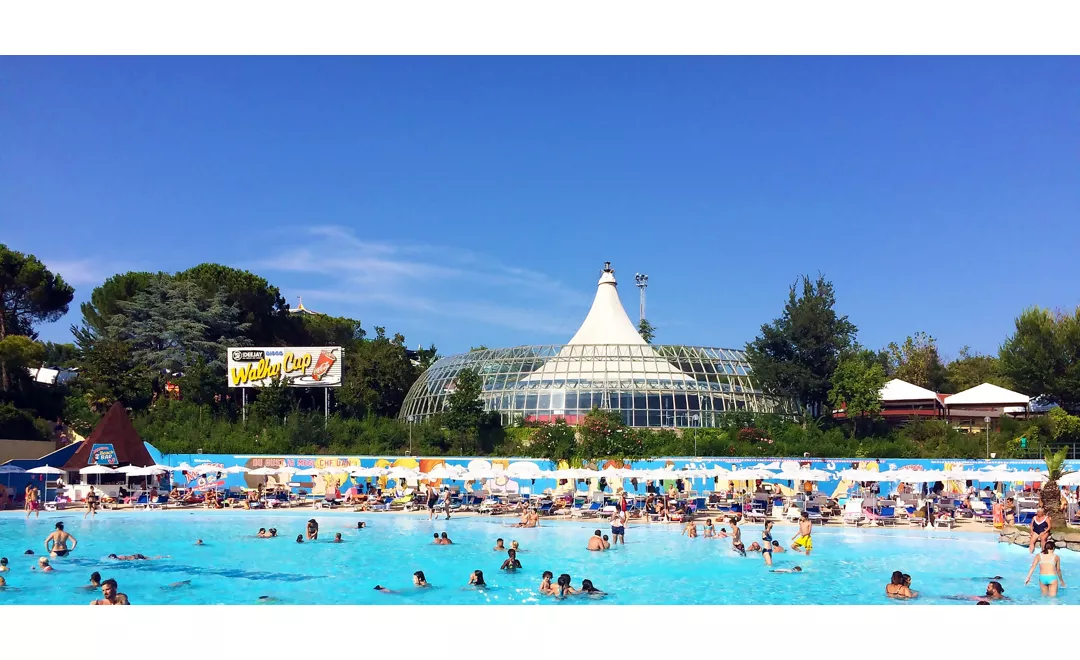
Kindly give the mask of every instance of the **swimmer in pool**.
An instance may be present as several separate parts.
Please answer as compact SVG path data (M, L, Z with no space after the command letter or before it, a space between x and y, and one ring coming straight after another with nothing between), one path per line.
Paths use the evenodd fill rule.
M0 576L0 589L6 588L6 580L4 577Z
M8 566L8 559L5 557L0 557L0 572L6 572L10 570Z
M521 569L522 566L516 555L516 551L511 548L508 552L508 558L503 563L500 568L500 570L506 570L511 571Z
M109 554L108 559L124 561L144 561L157 560L169 558L168 556L160 556L150 557L137 553L132 555L123 555Z
M588 579L584 579L582 582L582 586L579 593L589 596L596 597L601 597L607 594L606 593L594 587L592 581Z
M304 543L304 539L302 534L296 537L296 543Z
M558 579L555 593L556 597L563 598L570 595L574 595L579 592L571 587L571 578L569 574L561 574Z
M981 602L987 602L993 600L1003 600L1007 598L1004 595L1004 590L1000 582L996 581L991 581L987 586L986 591L984 595L970 596L944 596L944 598L951 600L965 600L963 601L973 600Z
M83 587L83 588L88 590L100 588L102 583L100 573L95 571L91 575L89 579L89 584Z
M278 598L271 596L264 595L257 597L260 604L280 602Z
M203 539L197 539L197 540L194 545L199 546L205 545L204 544L202 540Z
M342 535L341 533L336 533L334 538L332 542L335 543L341 543L343 542Z
M506 549L504 545L504 541L502 538L498 538L495 547L492 549L495 551L505 551Z
M161 589L173 589L192 585L191 584L191 580L185 580L177 582L171 583ZM264 596L260 598L265 598Z
M587 545L587 550L592 551L603 551L607 549L602 537L602 532L599 530L595 530L594 535L589 538Z
M103 599L91 601L90 605L131 605L126 594L118 593L118 585L115 579L108 579L101 584Z
M307 522L306 531L306 536L308 540L318 540L319 527L317 522L315 519L311 519Z
M548 571L544 571L542 574L542 580L538 589L539 593L543 595L554 595L557 591L556 587L551 583L554 577L552 572Z
M774 569L769 572L773 573L793 573L802 572L801 566L796 566L790 569Z
M64 531L64 524L62 521L55 524L55 530L45 539L45 546L47 553L55 557L63 557L74 551L77 545L77 539ZM70 541L71 547L67 548Z
M474 570L470 576L469 585L476 587L483 587L487 586L482 572L481 570Z
M270 537L277 537L278 530L275 528L271 528L267 531L269 531Z
M416 587L425 588L429 588L431 585L427 582L423 571L416 571L413 575L413 582Z
M357 529L362 529L366 527L366 523L361 521L357 523Z
M738 520L732 517L729 521L732 527L732 531L731 536L733 549L742 556L746 558L746 550L741 538L741 530L738 526Z
M270 533L264 528L260 528L255 536L258 538L271 538Z
M39 557L38 562L40 567L43 572L53 572L54 568L49 564L48 558L44 557Z
M712 519L708 518L704 526L703 537L706 538L714 538L716 534Z
M373 589L377 591L384 594L394 594L398 593L398 592L385 588L380 585L376 585Z
M443 545L449 545L454 543L449 539L446 532L441 532L440 543Z

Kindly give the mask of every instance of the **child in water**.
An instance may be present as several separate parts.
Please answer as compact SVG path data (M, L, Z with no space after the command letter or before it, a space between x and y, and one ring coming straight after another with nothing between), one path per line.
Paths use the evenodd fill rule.
M706 520L706 522L704 526L703 535L704 538L715 538L716 534L712 519L711 518Z

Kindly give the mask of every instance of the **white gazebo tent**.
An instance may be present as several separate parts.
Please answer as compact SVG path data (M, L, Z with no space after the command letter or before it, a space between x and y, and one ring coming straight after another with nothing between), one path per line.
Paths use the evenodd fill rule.
M982 420L984 418L999 418L1005 414L1021 413L1026 414L1030 409L1030 397L989 383L983 384L944 398L944 404L947 416Z

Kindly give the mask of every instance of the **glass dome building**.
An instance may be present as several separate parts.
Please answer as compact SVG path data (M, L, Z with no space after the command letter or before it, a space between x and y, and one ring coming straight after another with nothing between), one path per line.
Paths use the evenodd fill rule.
M525 346L481 350L440 359L422 374L408 392L400 413L400 419L417 423L444 410L458 374L469 368L481 374L486 409L499 412L505 425L519 420L550 421L561 417L572 424L594 407L619 412L630 427L714 427L718 415L732 411L775 412L787 407L755 389L743 350L673 345L650 345L643 340L621 304L613 269L607 264L602 272L592 307L577 333L564 345Z

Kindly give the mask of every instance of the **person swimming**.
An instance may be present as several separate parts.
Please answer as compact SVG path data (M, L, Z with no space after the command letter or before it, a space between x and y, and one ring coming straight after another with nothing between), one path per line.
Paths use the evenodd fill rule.
M746 557L746 549L741 539L741 530L738 525L738 521L735 517L728 520L732 527L731 540L732 538L732 548L739 554L744 557Z
M504 541L501 537L496 540L496 544L493 549L495 551L505 551L506 549L504 545Z
M342 543L343 541L342 534L340 533L336 533L334 538L332 542L335 543Z
M357 529L363 529L366 527L366 523L362 521L361 521L357 523Z
M910 590L905 584L904 575L901 571L893 571L891 578L890 583L886 585L885 590L886 595L891 598L907 599L912 597Z
M303 534L301 534L296 537L296 543L304 543L304 539Z
M601 597L606 595L606 593L594 587L593 582L589 579L583 579L580 591L581 594L595 597Z
M558 597L563 598L570 595L574 595L578 593L571 585L571 579L570 575L565 573L560 575L557 581L557 585L555 595Z
M126 594L118 593L118 585L115 579L110 578L104 581L101 586L103 598L98 600L92 601L90 605L130 605L130 602Z
M319 527L318 523L315 519L311 519L307 522L306 529L306 536L308 540L318 540Z
M40 557L38 560L38 564L43 572L52 572L55 570L50 564L48 558L44 557Z
M388 589L380 585L375 585L374 590L384 594L395 594L399 592Z
M508 558L503 563L500 568L500 570L515 570L523 568L520 562L517 558L515 550L511 549L508 552Z
M790 569L773 569L769 572L774 573L793 573L802 572L801 566L795 566Z
M197 540L194 545L199 546L203 546L204 544L202 539L197 539Z
M164 559L169 557L165 556L156 556L152 558L139 553L129 555L123 555L111 554L106 558L123 561L146 561Z
M469 585L476 587L483 587L487 586L485 582L483 574L481 570L474 570L470 576Z
M716 534L712 519L710 518L706 520L703 530L703 538L714 538Z
M423 571L416 571L413 575L413 582L416 587L427 588L431 586L427 581Z
M442 532L439 540L440 544L445 545L449 545L454 543L449 539L446 532Z
M601 530L595 530L594 534L589 539L587 545L587 550L592 551L602 551L608 549L603 539Z
M182 580L184 581L174 582L162 587L162 589L172 589L184 587L191 586L191 580ZM266 598L264 596L259 598Z
M258 597L259 604L272 603L279 602L279 599L277 597L265 595L262 595Z
M0 557L0 572L6 572L10 570L8 564L8 559L5 557Z
M95 571L90 575L89 580L89 584L83 587L85 589L97 589L101 587L101 577L100 573Z
M270 533L264 528L260 528L255 536L258 538L271 538Z

